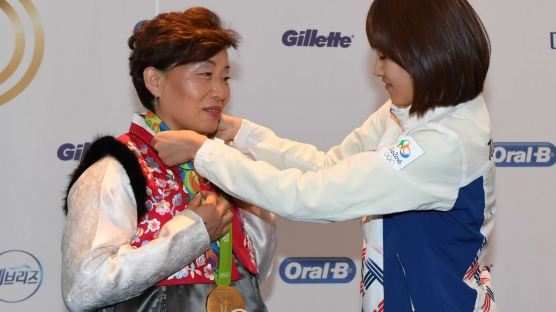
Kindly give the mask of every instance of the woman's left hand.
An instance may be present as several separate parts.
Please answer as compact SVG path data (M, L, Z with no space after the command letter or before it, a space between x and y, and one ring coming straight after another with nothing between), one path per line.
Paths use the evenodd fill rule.
M151 144L158 153L158 155L165 164L169 166L173 166L193 160L198 150L204 142L208 139L206 136L190 130L180 130L178 131L165 131L155 134Z
M215 134L215 137L221 139L227 143L233 141L242 124L243 119L230 115L222 114L219 124L218 128Z
M234 204L237 207L248 211L259 218L260 219L264 220L270 224L275 224L276 216L272 213L265 210L259 207L231 196L231 200Z

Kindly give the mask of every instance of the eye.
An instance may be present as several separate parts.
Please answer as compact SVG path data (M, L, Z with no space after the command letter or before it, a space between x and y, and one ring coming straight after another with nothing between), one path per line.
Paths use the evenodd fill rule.
M230 76L226 76L224 77L223 78L224 82L230 82L228 81L232 78Z
M212 76L213 75L212 72L202 72L198 74L199 76L210 79Z

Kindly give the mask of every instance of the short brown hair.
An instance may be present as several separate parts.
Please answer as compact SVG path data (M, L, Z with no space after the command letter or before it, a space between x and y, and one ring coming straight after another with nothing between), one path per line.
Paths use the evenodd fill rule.
M409 112L423 115L428 109L440 106L452 106L473 99L482 92L490 60L490 42L484 26L476 13L466 0L375 0L369 10L366 23L368 41L373 49L378 49L382 54L398 64L410 74L413 80L414 88L413 102Z
M173 12L160 14L151 20L141 22L137 25L133 35L128 40L128 46L132 50L129 57L130 74L141 103L149 110L154 111L153 102L154 97L146 87L143 78L143 72L145 68L152 66L160 70L165 71L180 65L197 62L204 61L212 57L222 50L230 47L237 48L239 41L239 35L233 29L223 29L220 19L214 12L202 7L194 7L182 12Z

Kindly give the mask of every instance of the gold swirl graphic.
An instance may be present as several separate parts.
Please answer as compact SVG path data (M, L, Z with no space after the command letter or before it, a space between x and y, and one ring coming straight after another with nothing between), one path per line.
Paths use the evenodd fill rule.
M36 9L30 0L20 0L20 2L25 9L32 22L34 35L34 52L29 66L19 81L4 93L0 94L0 105L4 104L12 99L22 92L30 83L38 71L42 60L44 49L44 32ZM11 5L5 0L0 0L0 8L8 17L12 25L15 32L15 47L11 58L7 66L0 73L0 85L10 78L20 65L25 49L25 35L21 20Z

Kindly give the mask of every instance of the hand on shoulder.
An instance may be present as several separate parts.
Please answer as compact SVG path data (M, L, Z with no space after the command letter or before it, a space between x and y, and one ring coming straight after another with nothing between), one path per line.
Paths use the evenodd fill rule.
M215 137L221 139L227 143L234 140L234 139L242 124L243 119L234 116L223 114L220 120L218 128L215 134Z
M165 131L155 134L151 144L158 153L158 155L165 164L169 166L173 166L184 163L194 159L195 155L200 147L208 138L205 136L194 131L188 130L180 130L178 131Z

